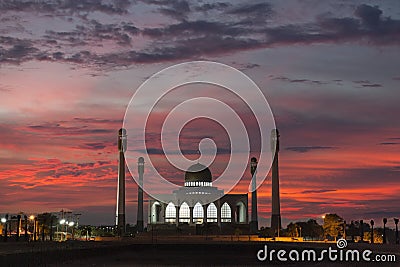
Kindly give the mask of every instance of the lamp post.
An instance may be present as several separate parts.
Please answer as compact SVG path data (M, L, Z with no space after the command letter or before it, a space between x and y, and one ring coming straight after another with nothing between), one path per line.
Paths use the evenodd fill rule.
M398 230L398 226L399 220L398 218L394 218L395 226L395 231L396 231L395 235L396 239L395 243L398 244L400 243Z
M32 236L33 241L36 241L37 224L37 220L35 216L33 215L32 214L29 218L32 222L33 220L33 238Z
M27 215L24 215L24 219L25 227L24 226L25 234L25 240L26 242L29 241L28 238L28 219Z
M68 226L71 227L71 237L73 241L74 239L74 227L72 227L76 224L72 221L70 221L69 223L68 221Z
M372 220L370 221L371 227L371 244L375 243L374 242L374 220Z
M8 236L8 220L9 216L7 213L5 217L5 223L4 221L5 227L5 232L4 241L7 242Z
M19 213L17 216L17 224L16 237L16 241L19 241L20 234L21 222L21 216Z
M64 230L64 226L66 222L66 220L65 219L61 219L59 223L60 223L61 227L62 234L61 239L62 242L63 240Z
M343 226L343 238L346 239L346 222L344 219Z
M383 231L383 244L386 244L386 228L387 218L383 218L383 222L384 226Z

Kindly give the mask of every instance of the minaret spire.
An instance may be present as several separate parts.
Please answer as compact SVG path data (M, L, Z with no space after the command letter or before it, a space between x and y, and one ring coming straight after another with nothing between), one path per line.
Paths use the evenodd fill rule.
M144 164L144 159L143 157L139 157L138 162L139 183L138 186L138 201L137 220L137 231L139 232L143 232L144 228L143 213L143 184Z
M279 234L281 227L280 199L279 186L279 168L278 163L279 141L279 137L280 137L278 129L273 129L271 132L271 151L273 151L272 177L272 204L271 227L272 232L273 230L273 235L279 236Z
M256 185L257 185L256 181L257 163L257 159L254 157L251 158L250 167L252 178L251 182L252 188L252 210L251 214L250 231L253 235L254 234L258 232L258 220L257 201L257 194Z
M127 140L126 129L121 128L118 133L118 149L119 153L118 172L118 178L117 197L116 220L116 224L118 232L118 235L123 236L125 232L126 219L125 218L125 160L124 153L127 147Z

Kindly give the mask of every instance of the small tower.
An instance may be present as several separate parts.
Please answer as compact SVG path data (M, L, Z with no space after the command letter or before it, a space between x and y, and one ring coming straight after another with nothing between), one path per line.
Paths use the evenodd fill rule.
M144 159L143 157L139 157L138 162L139 183L138 186L138 200L137 219L137 231L139 232L143 232L144 227L143 214L143 184L144 164Z
M250 167L252 178L251 182L252 184L252 207L251 205L252 210L251 214L250 231L252 234L256 234L258 231L258 219L257 202L256 177L257 163L257 159L254 157L251 158Z
M118 172L118 178L117 197L116 220L116 224L119 236L124 235L126 222L125 217L125 160L124 153L127 147L127 142L126 129L121 128L118 133L118 149L119 153Z
M279 236L279 232L281 228L280 200L279 185L279 168L278 163L279 141L279 137L280 137L278 129L273 129L271 132L271 150L273 153L272 176L272 206L271 225L271 229L273 232L273 234Z

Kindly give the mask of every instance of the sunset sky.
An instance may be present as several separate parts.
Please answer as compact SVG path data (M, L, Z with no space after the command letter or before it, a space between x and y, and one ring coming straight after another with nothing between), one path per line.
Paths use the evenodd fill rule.
M46 0L0 1L0 214L20 212L35 213L65 209L82 213L81 224L114 224L115 218L117 171L117 131L121 126L127 106L136 89L151 75L174 64L195 60L210 60L230 65L244 72L260 87L271 107L281 135L280 165L282 225L294 220L320 219L323 213L337 213L347 220L375 219L380 227L383 216L390 218L389 227L393 226L393 217L400 217L400 1L230 1L224 2L174 0L124 1L84 0L80 1ZM222 129L212 122L198 121L183 131L183 147L189 151L196 151L199 142L203 136L214 137L220 151L219 158L210 168L215 177L223 169L229 145ZM269 225L271 205L271 180L268 176L258 193L260 226ZM159 161L160 171L177 183L183 182L184 174L169 167L158 150L158 140L149 141L155 160ZM128 175L127 180L127 221L134 224L136 219L137 186ZM191 86L180 88L180 95L203 94L224 97L227 102L234 101L230 95L209 87ZM165 108L178 99L171 94L162 108L154 113L154 132L165 116ZM246 192L250 176L247 170L244 181L235 188L235 192ZM242 117L251 120L247 110L238 106Z

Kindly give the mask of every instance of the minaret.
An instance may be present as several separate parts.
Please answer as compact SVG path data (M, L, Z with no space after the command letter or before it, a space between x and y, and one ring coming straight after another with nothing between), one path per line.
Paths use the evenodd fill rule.
M144 159L143 157L139 157L138 162L139 183L138 186L138 200L137 219L137 231L139 232L143 232L144 225L143 218L143 184L144 164Z
M279 232L281 228L280 202L279 183L279 168L278 163L279 141L279 133L278 129L273 129L271 132L271 150L274 152L272 168L272 204L271 227L272 232L273 230L273 235L279 236Z
M118 172L118 178L117 197L116 220L116 224L118 232L118 235L122 236L125 232L125 221L126 223L125 216L125 160L124 153L126 150L127 146L126 129L120 128L118 135L118 149L119 153Z
M251 158L250 167L252 178L252 210L251 214L250 231L253 235L254 234L258 232L258 220L257 203L256 180L257 158L253 157Z

